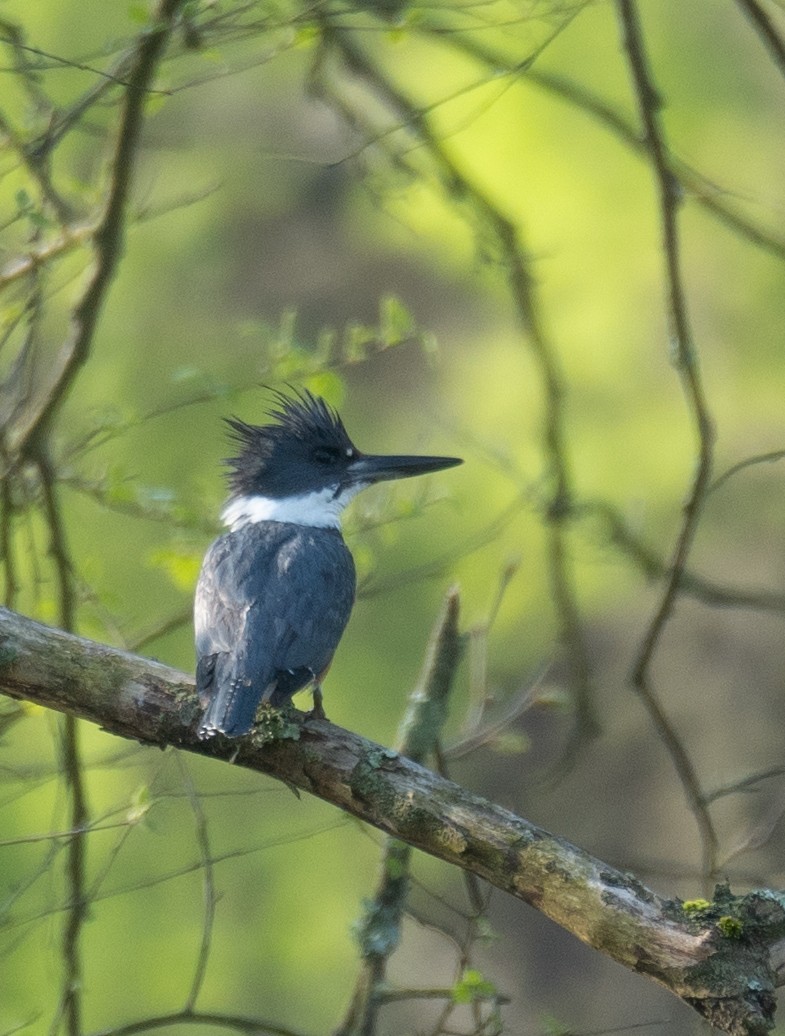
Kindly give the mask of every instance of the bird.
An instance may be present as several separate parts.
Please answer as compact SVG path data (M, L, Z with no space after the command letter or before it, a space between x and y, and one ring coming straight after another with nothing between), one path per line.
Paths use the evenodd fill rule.
M228 530L211 544L204 558L195 592L194 620L197 661L196 684L203 713L196 732L201 741L219 734L229 738L242 737L252 729L258 708L263 702L280 710L297 691L313 685L315 715L325 718L321 703L321 684L349 619L355 599L356 577L354 562L340 530L340 513L358 492L378 482L435 472L463 463L456 457L363 454L352 442L337 411L320 396L288 386L288 392L272 392L273 405L266 413L271 423L253 426L235 417L225 419L237 454L227 459L229 496L220 517Z

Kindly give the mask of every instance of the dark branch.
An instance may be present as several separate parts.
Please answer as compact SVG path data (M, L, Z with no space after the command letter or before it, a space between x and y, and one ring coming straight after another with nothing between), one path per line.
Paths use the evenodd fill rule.
M358 930L362 961L361 967L346 1017L336 1031L335 1036L372 1036L376 1032L379 1008L383 1005L388 960L399 944L409 885L411 846L395 838L388 837L383 848L378 884L372 900L367 903ZM434 751L447 717L447 704L454 677L462 652L463 642L459 629L459 596L454 589L447 597L443 611L433 632L421 680L412 695L399 735L398 752L421 764Z
M736 0L737 4L749 20L763 41L769 51L771 57L782 75L785 75L785 42L778 32L774 23L757 0Z
M695 424L698 454L695 473L683 510L683 518L673 551L662 596L643 638L632 676L633 683L669 753L698 826L703 848L704 871L707 881L714 876L717 864L718 838L694 765L681 739L658 698L651 679L651 666L681 590L687 562L711 479L714 441L714 428L705 398L697 355L693 343L682 271L678 214L681 201L681 189L671 170L667 145L660 118L662 103L649 68L637 6L633 0L617 0L623 47L626 53L659 197L671 354L683 388L687 405Z
M69 1036L82 1036L82 995L83 983L81 945L82 930L88 915L88 900L86 886L86 861L87 843L86 830L90 820L81 754L79 724L74 716L65 714L59 732L59 751L70 804L70 822L73 833L67 843L66 870L69 904L62 940L63 971L61 996L58 1011L65 1019ZM51 460L43 444L38 442L36 459L42 488L44 512L50 535L50 552L57 572L60 621L63 628L73 632L75 628L75 604L73 568Z
M152 16L152 28L140 35L129 72L123 100L116 147L112 156L109 193L103 215L96 228L93 240L95 255L94 269L83 296L74 309L72 333L57 360L52 378L37 406L29 406L24 415L24 426L17 431L17 441L11 444L22 452L59 408L78 372L89 357L99 318L123 250L128 202L143 123L145 106L150 87L174 27L177 13L185 0L160 0Z

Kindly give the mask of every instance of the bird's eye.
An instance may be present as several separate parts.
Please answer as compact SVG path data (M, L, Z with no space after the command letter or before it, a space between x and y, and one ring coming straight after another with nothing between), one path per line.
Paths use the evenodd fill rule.
M334 448L328 447L317 447L313 453L313 459L318 463L324 465L335 465L340 459L340 451Z

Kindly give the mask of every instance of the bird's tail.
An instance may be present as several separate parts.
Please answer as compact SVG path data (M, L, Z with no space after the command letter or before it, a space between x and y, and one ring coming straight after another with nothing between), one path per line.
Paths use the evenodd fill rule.
M223 681L219 679L214 682L215 692L206 708L199 725L197 733L200 739L206 739L217 733L221 733L228 737L238 737L250 732L262 694L263 687L238 678Z

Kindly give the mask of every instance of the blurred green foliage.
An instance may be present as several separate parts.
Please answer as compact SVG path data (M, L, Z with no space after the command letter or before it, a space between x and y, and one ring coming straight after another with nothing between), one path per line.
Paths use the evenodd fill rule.
M200 557L219 524L224 415L263 420L270 386L305 384L337 405L363 449L462 453L466 466L424 482L381 487L354 503L346 530L360 570L360 599L324 690L331 720L391 744L445 589L458 580L471 645L451 721L451 738L471 739L485 699L515 717L455 760L452 776L672 892L701 893L698 837L680 785L626 679L661 588L697 459L692 417L670 360L657 195L612 4L563 0L450 4L234 3L186 2L151 90L132 189L125 249L85 364L46 433L71 557L78 632L193 669L189 605ZM771 452L771 463L747 466L707 496L688 572L754 607L718 611L694 588L682 598L655 667L666 705L707 788L777 765L782 755L783 324L783 71L737 5L660 0L640 6L672 164L680 180L683 273L697 353L718 433L716 475L744 459ZM374 882L379 839L322 804L229 768L123 743L87 727L80 732L91 832L86 841L87 916L81 934L83 1031L91 1033L183 1009L198 970L206 919L215 914L198 1010L265 1019L285 1032L331 1032L350 999L357 959L349 930ZM90 235L108 191L130 49L157 26L148 5L5 1L0 9L1 79L0 412L5 438L55 366L93 262ZM583 1029L668 1020L669 1033L692 1024L665 995L603 963L497 895L488 910L496 938L471 967L437 929L457 935L470 908L458 876L419 860L395 981L444 988L462 1008L452 1023L478 1032L471 1005L497 988L512 999L505 1030ZM69 819L54 717L30 706L3 726L0 768L0 1033L63 1031L61 931L69 911ZM35 467L23 462L2 501L6 603L55 624L61 621L61 590ZM764 783L756 797L724 796L716 810L726 868L735 882L782 882L775 787ZM516 307L497 217L518 236L545 345L561 383L568 513L555 513L555 458L545 430L552 413L535 336ZM557 784L545 783L579 724L575 667L554 582L554 528L567 558L564 570L590 670L591 711L604 736L584 742ZM382 1032L432 1031L435 1007L390 1006ZM39 149L59 126L63 134L44 162ZM781 5L765 7L784 39Z

